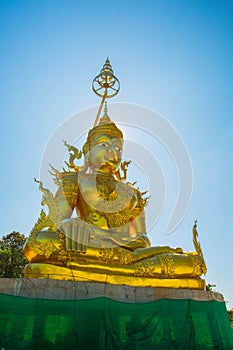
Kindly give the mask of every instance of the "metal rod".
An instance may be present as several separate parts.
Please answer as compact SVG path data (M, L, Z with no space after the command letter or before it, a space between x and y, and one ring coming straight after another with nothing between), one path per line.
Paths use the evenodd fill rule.
M97 115L95 120L94 127L96 127L98 123L101 111L102 111L103 105L107 96L107 89L106 89L101 102L99 107Z

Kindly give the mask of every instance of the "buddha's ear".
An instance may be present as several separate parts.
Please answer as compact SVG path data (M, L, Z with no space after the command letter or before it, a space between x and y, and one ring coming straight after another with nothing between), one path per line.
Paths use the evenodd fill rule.
M89 151L89 148L87 143L86 142L83 146L83 147L82 149L85 159Z

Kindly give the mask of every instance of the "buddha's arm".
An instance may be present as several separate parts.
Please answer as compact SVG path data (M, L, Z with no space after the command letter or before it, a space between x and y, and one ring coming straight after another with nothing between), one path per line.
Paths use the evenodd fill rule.
M75 194L73 197L69 195L65 195L64 191L62 187L60 187L55 195L55 198L56 204L61 214L62 220L70 218L72 214L76 203L75 202Z
M78 179L77 174L73 174L72 173L65 175L62 180L62 183L59 187L54 197L61 216L62 220L70 218L72 214L74 209L77 205L78 201Z

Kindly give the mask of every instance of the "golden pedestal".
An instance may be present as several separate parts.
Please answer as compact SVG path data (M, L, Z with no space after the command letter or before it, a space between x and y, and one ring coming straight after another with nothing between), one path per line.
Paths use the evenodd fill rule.
M101 273L93 272L90 269L88 272L88 268L85 264L85 267L80 264L80 268L79 270L67 268L65 267L55 266L51 264L34 263L32 264L28 264L24 272L25 277L31 278L35 278L60 279L73 281L80 282L100 282L109 284L122 285L126 285L134 287L161 287L166 288L204 290L205 290L205 280L198 278L179 278L181 279L173 278L153 278L139 277L124 275L113 274L109 275L105 273Z

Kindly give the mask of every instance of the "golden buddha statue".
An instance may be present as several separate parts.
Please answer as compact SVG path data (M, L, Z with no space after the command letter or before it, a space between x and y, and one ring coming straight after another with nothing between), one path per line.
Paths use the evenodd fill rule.
M199 277L207 272L200 245L197 239L196 222L193 229L195 252L185 252L180 248L172 248L167 246L157 247L151 247L146 231L145 218L145 208L148 198L144 198L145 193L142 193L126 180L127 167L130 162L121 162L121 156L123 144L123 133L109 117L106 108L101 119L99 117L103 104L108 95L107 88L114 86L114 76L108 58L101 72L104 83L102 84L105 90L94 127L90 129L85 143L81 151L65 142L70 154L70 159L67 163L68 169L60 172L52 167L55 182L58 186L58 190L54 196L49 190L44 188L42 183L38 181L39 187L43 194L42 203L48 206L50 212L46 215L42 209L39 219L34 226L24 247L24 252L29 262L24 271L26 277L63 279L68 280L105 282L115 284L127 284L133 286L146 286L201 289L205 289L205 281ZM84 166L75 165L74 160L84 156ZM76 210L76 217L72 216Z

